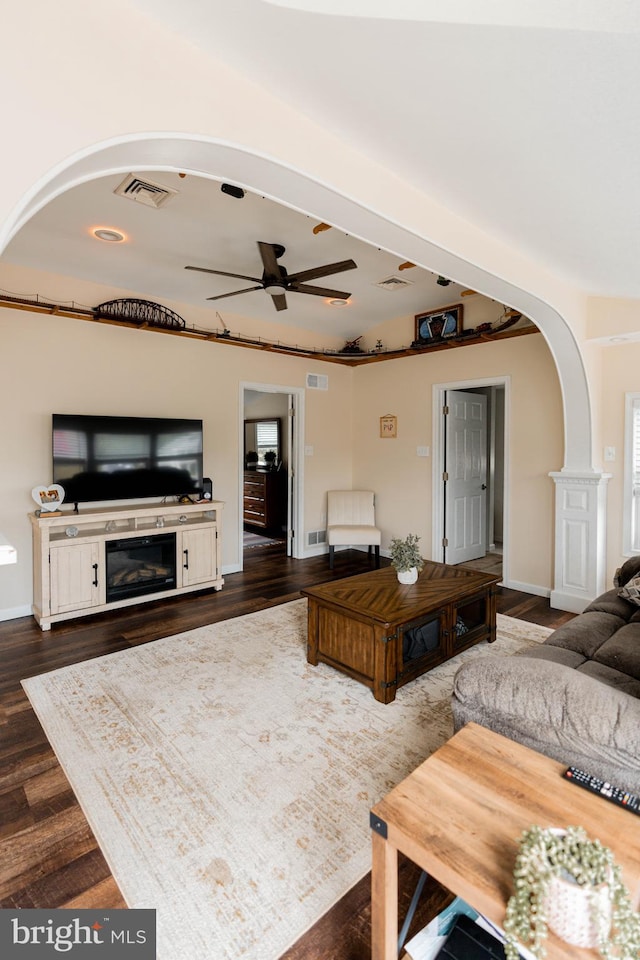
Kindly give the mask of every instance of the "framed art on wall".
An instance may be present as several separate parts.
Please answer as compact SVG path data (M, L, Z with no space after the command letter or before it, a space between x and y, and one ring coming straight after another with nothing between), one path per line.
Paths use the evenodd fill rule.
M432 340L453 337L462 334L462 322L463 304L460 303L433 311L426 312L415 316L415 333L416 341L427 342Z
M397 438L397 415L385 415L380 418L380 438Z

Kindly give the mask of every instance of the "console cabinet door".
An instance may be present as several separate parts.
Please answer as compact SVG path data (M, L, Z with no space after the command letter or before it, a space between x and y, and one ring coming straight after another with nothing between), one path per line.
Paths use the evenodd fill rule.
M202 529L190 530L183 530L181 534L181 543L178 561L181 572L181 585L184 587L200 583L205 583L215 580L218 574L217 567L217 529L215 524Z
M101 543L89 541L85 543L73 542L68 544L52 547L50 551L50 580L51 614L55 614L88 608L100 604L100 582L102 578L103 566L101 562Z

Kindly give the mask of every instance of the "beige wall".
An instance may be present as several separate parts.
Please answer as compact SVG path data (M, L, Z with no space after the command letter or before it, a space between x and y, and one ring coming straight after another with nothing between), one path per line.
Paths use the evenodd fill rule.
M0 617L25 614L31 603L30 491L36 484L50 481L50 415L53 411L200 417L205 421L205 474L213 478L215 495L226 502L223 561L227 570L238 569L239 557L239 458L240 382L298 388L304 395L304 446L309 449L302 475L304 514L303 543L307 532L325 527L326 489L370 485L377 491L384 549L391 537L413 529L421 535L425 554L431 556L432 524L432 458L416 457L416 446L429 446L433 456L432 417L433 384L510 377L510 417L508 530L510 549L509 582L545 590L553 585L553 486L547 474L562 465L562 406L555 364L543 336L534 335L350 368L335 364L20 311L1 309L0 314L0 373L5 414L0 423L0 529L19 549L18 565L5 567L0 578ZM608 462L607 583L622 560L622 513L624 438L624 393L639 390L640 343L605 346L591 342L593 378L603 385L603 398L594 411L603 445L616 447L616 461ZM45 277L0 264L0 287L16 293L37 293L93 305L123 292L62 278ZM398 416L398 440L379 439L379 417L389 412ZM307 372L328 375L329 391L304 390ZM188 321L204 327L209 313L189 310Z
M611 477L608 484L607 499L608 506L607 529L607 565L609 586L614 571L625 558L622 553L623 533L624 451L625 393L640 393L640 343L626 343L602 348L603 390L603 445L615 447L615 460L606 462L605 466Z
M51 482L50 416L53 411L203 418L205 432L204 471L213 479L216 498L225 501L223 563L228 571L239 568L239 448L241 411L240 383L269 384L302 390L305 452L302 485L304 509L303 544L308 531L325 528L326 489L372 485L378 494L384 549L393 536L413 529L424 538L425 554L431 556L431 458L416 458L416 445L432 446L432 385L436 382L511 376L511 497L512 579L544 589L552 586L552 486L547 474L562 462L562 417L557 375L543 338L538 335L352 368L323 362L11 309L0 309L0 372L6 413L0 424L0 448L3 458L0 480L0 528L18 548L19 563L4 569L0 584L0 617L27 613L31 600L31 545L27 514L35 508L29 493L36 484ZM47 295L61 292L51 287L60 282L68 299L95 304L118 292L78 283L78 296L72 298L68 278L47 278ZM395 412L399 425L398 440L379 440L379 416ZM304 390L307 372L325 374L329 390ZM39 275L27 276L18 271L22 291L43 289ZM5 265L0 277L1 285L15 290L13 270Z
M553 553L553 485L548 473L562 464L563 438L562 404L556 369L544 339L538 334L358 367L355 371L354 430L354 485L376 489L379 520L383 530L383 549L392 537L414 532L421 536L424 556L431 556L432 530L433 385L494 378L510 377L510 430L507 451L509 474L509 513L505 520L510 550L509 580L520 585L549 589L552 585ZM379 416L394 413L398 418L398 439L379 438ZM416 446L430 446L431 457L417 457Z
M0 581L0 618L27 613L31 602L31 549L28 513L36 508L29 493L35 485L51 482L51 412L80 412L98 414L196 417L204 420L204 472L213 479L215 498L225 501L223 563L228 570L239 564L239 488L240 385L241 381L303 388L306 372L329 372L331 392L307 391L305 401L308 443L314 443L314 455L305 462L303 493L308 527L318 529L324 509L324 493L329 486L340 486L351 481L352 436L351 423L352 370L303 359L77 320L3 308L0 312L0 380L4 402L0 430L0 529L18 549L18 564L4 567Z

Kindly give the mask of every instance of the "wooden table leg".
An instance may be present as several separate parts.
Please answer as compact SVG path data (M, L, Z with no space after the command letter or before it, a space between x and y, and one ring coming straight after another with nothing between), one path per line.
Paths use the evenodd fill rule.
M318 665L319 662L318 653L319 613L318 604L313 600L308 597L308 627L307 650L307 662L312 665Z
M371 899L372 903L371 920L372 960L397 960L398 924L398 852L383 836L374 830L372 834L372 890Z

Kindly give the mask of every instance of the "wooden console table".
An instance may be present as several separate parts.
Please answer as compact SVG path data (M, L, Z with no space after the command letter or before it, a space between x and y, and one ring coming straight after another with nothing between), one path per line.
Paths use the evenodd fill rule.
M397 855L399 851L497 925L503 928L507 900L513 892L513 867L521 834L532 825L562 827L578 824L612 850L620 867L635 910L640 902L640 826L636 815L563 779L565 766L471 722L455 735L371 810L372 842L372 960L398 960L398 904ZM548 960L574 960L599 956L596 951L578 949L549 934Z
M316 665L321 661L333 666L369 687L378 701L388 703L394 700L398 688L475 643L495 640L496 623L495 586L500 580L499 576L434 562L425 562L417 582L411 585L399 584L394 567L387 567L300 591L308 600L308 663Z

